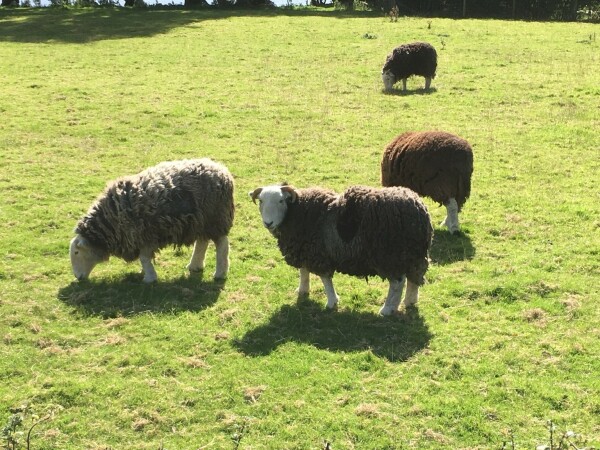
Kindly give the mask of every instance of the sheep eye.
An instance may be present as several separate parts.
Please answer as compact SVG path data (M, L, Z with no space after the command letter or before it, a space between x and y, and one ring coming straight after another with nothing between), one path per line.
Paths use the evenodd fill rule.
M79 254L79 251L75 251L74 254L77 255Z

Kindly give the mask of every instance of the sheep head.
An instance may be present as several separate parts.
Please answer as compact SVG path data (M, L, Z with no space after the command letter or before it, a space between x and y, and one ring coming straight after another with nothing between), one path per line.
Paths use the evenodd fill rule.
M396 77L395 76L390 70L387 70L382 72L382 80L384 85L385 91L389 92L392 91L394 85L396 81Z
M259 203L259 208L262 218L264 226L272 232L283 222L288 208L288 204L297 201L298 193L294 187L287 185L271 185L273 186L260 187L248 193L254 202L258 199Z
M78 235L70 241L70 256L73 273L78 280L87 279L95 266L99 263L107 259L107 258L103 256L84 238Z

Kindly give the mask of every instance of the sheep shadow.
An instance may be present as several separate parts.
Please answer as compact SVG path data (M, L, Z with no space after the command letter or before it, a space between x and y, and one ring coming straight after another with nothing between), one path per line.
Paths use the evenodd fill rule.
M434 233L432 244L430 252L430 257L433 263L441 265L451 264L455 262L466 260L471 260L475 255L475 249L467 232L461 231L451 234L447 229L436 229Z
M423 95L429 95L437 92L437 88L433 87L428 88L430 89L419 88L412 90L406 89L408 90L404 91L400 88L394 88L390 91L381 90L385 95L398 96L402 96L402 97L406 96Z
M76 281L60 289L57 294L57 298L84 316L97 316L103 319L132 316L144 313L175 313L185 311L197 312L207 308L216 302L224 286L224 281L214 281L204 282L199 279L184 277L170 281L160 281L150 284L142 283L140 275L127 275L116 281L96 281L92 280Z
M297 304L285 306L275 313L266 324L254 329L235 341L233 345L246 355L255 357L268 355L281 345L291 341L309 344L317 348L337 352L357 352L370 350L376 355L393 362L404 362L427 346L432 336L417 308L412 307L407 310L402 310L396 315L389 317L383 317L370 313L343 310L339 311L327 311L322 304L306 298L299 298Z

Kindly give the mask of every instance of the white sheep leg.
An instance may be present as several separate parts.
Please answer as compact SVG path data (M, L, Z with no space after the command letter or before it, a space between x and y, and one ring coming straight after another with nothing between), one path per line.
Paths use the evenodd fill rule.
M385 302L383 307L380 309L379 314L385 316L390 315L397 311L399 307L404 286L406 278L403 276L401 280L389 280L389 288L388 295Z
M151 283L157 281L157 274L152 263L153 255L153 251L147 250L142 250L139 257L142 268L144 275L143 282L147 283Z
M425 89L428 90L430 89L432 79L429 77L425 77Z
M305 268L299 268L300 281L299 286L297 292L299 296L308 296L310 289L310 272Z
M407 79L406 78L402 79L403 92L404 91L408 90L407 89Z
M334 309L337 305L339 301L339 298L336 292L333 284L332 277L320 276L321 279L324 286L324 289L327 296L327 309Z
M214 241L216 246L216 269L214 275L213 274L214 279L225 279L227 276L229 268L229 241L227 236L222 236Z
M189 263L187 267L190 273L203 271L204 265L205 255L210 241L202 239L197 239L195 243L193 253Z
M445 219L441 225L446 226L451 234L457 231L459 231L460 227L458 216L458 204L454 198L450 198L448 202L447 202L445 206L447 210L447 215Z
M419 286L407 279L407 284L406 291L404 299L404 303L406 307L408 307L416 304L418 300L419 292Z

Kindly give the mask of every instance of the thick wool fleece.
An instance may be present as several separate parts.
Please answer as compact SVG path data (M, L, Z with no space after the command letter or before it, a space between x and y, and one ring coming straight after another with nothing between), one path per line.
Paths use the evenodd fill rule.
M364 277L377 275L387 279L401 279L404 274L415 284L422 285L428 266L428 254L433 231L426 207L414 192L404 188L391 188L377 189L361 186L353 186L339 196L332 191L315 188L299 189L297 201L289 204L285 219L275 233L279 247L287 263L298 268L305 268L314 274L330 276L335 272Z
M381 166L381 181L383 186L402 186L410 188L422 196L426 196L443 205L451 198L455 199L460 209L470 195L471 183L471 177L473 170L473 155L471 147L467 141L450 133L435 131L426 132L408 132L400 135L387 145L384 151Z
M98 252L121 257L127 261L132 261L138 258L142 248L157 250L168 245L191 245L198 238L213 240L227 235L233 223L234 211L233 193L234 185L232 176L224 166L207 159L196 159L161 163L136 175L125 177L110 183L76 227L75 232L87 240Z
M424 42L415 42L402 45L396 48L389 54L381 72L390 71L395 75L397 81L415 75L432 78L435 78L437 66L437 53L433 46Z

